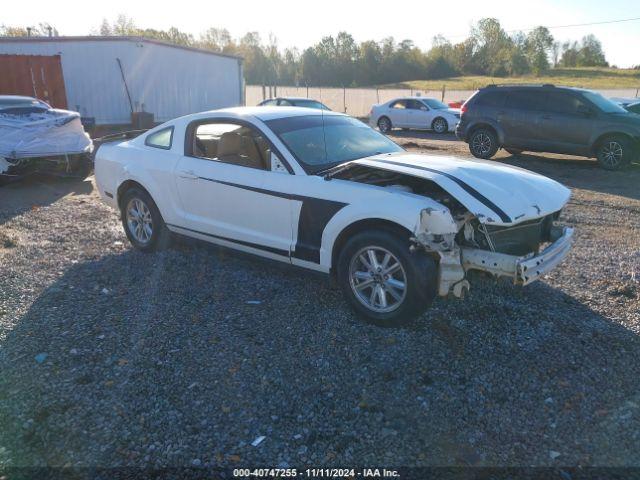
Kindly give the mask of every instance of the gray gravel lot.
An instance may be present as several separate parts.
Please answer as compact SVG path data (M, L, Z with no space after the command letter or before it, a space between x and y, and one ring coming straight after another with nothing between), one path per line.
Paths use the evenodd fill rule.
M101 203L91 183L37 179L0 189L0 466L206 466L503 465L640 465L640 165L623 172L604 172L591 161L527 155L516 158L501 153L498 160L523 166L558 179L572 188L573 197L561 220L577 228L577 242L569 260L544 280L523 289L500 283L474 284L467 300L439 300L417 325L403 329L383 329L363 324L350 311L340 294L321 276L189 241L159 254L142 254L129 247L116 214ZM448 137L402 133L396 138L413 150L468 155L466 147ZM258 436L267 437L257 446L250 445Z

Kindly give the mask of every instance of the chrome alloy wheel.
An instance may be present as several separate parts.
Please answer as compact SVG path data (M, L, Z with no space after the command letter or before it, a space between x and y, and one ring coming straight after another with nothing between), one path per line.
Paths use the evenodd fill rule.
M129 231L136 241L142 244L147 244L151 239L153 232L153 222L149 208L140 198L132 198L129 202L126 209L126 220Z
M445 120L441 118L437 118L439 119L436 119L433 126L433 130L437 133L441 134L446 132L448 126Z
M400 307L407 294L407 277L405 271L400 262L392 253L382 247L372 246L367 246L358 251L352 258L349 269L349 275L350 285L355 296L364 306L376 313L385 313L393 311Z
M487 155L490 151L492 146L492 142L490 137L484 133L479 133L473 137L472 144L472 148L475 153L481 156Z
M602 160L604 164L610 167L617 167L621 163L623 156L623 148L621 144L616 141L609 141L604 144L601 149Z

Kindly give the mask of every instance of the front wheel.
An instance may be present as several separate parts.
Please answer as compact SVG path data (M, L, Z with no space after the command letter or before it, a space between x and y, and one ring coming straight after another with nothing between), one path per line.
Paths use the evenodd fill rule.
M449 127L448 123L445 119L441 117L436 117L438 118L434 119L431 126L433 131L436 133L441 134L448 132Z
M608 170L618 170L628 165L631 161L633 154L633 147L630 141L623 137L617 136L612 136L604 139L600 144L597 150L597 160L601 167Z
M338 261L338 281L346 298L358 314L373 324L388 327L404 325L414 319L426 310L435 297L437 281L437 264L433 258L423 253L411 253L409 240L391 232L372 230L359 233L349 240L340 253Z
M121 200L121 216L122 222L126 235L133 246L142 251L147 252L163 249L168 245L170 234L154 201L148 193L138 188L133 187L126 191Z
M498 143L497 138L494 132L488 129L481 128L473 132L469 140L469 147L470 151L476 158L485 159L491 158L498 151Z

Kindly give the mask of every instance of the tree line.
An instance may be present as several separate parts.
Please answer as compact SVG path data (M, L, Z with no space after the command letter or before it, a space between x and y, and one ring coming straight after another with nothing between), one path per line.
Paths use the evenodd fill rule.
M453 43L442 36L434 37L431 49L423 50L407 39L398 42L391 36L378 41L370 40L358 42L347 31L324 37L317 43L301 51L296 48L279 48L276 38L271 34L265 42L257 32L249 32L238 38L233 38L225 28L211 28L197 36L181 31L174 27L164 30L141 28L131 18L120 14L114 21L105 20L91 34L143 36L180 45L196 47L243 57L245 78L248 84L330 86L366 86L390 84L413 80L438 79L463 75L486 75L494 77L518 76L528 74L541 75L556 67L601 67L608 66L600 41L593 35L588 35L577 41L563 43L556 41L547 28L540 26L527 32L507 33L496 18L485 18L473 25L469 37L458 43ZM0 26L0 35L27 35L26 29ZM50 25L41 23L34 34L45 35Z

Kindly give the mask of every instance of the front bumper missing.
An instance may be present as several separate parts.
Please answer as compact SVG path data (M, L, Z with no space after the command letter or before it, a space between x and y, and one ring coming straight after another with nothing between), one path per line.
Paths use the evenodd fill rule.
M570 251L573 241L574 230L569 227L563 227L553 226L551 233L553 243L537 255L531 255L520 257L478 249L466 248L461 248L462 265L465 271L470 270L480 270L496 276L504 276L512 278L515 284L524 285L531 283L550 271L563 261Z

